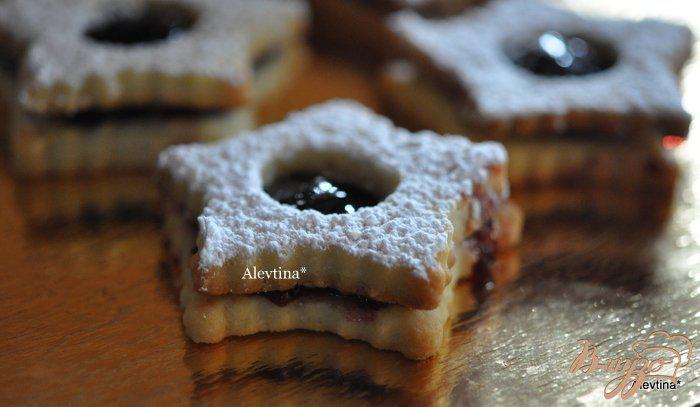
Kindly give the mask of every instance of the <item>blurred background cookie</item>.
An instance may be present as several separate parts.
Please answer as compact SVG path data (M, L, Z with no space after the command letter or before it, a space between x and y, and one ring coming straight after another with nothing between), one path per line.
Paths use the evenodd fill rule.
M120 180L115 184L123 184L140 177L143 181L150 177L159 151L171 144L215 140L255 127L256 107L276 98L307 61L305 38L308 21L307 7L302 1L221 1L217 0L165 2L83 0L33 1L8 1L0 4L0 46L5 64L4 92L8 101L9 139L6 143L12 168L23 181L22 200L40 199L30 183L49 184L54 191L63 181L67 194L100 182L95 179ZM116 188L99 198L101 209L118 206L121 188ZM153 193L142 194L140 205L144 212L153 212ZM50 200L42 203L43 210L29 212L50 217ZM123 199L139 208L136 189ZM65 211L56 206L57 217L64 218L68 214L81 215L79 210ZM84 201L68 194L65 199L75 204ZM105 205L108 196L116 199L113 205ZM32 223L42 224L42 219L32 216Z
M505 144L510 156L510 178L514 191L525 191L520 197L531 196L540 189L551 199L560 195L547 192L569 186L608 190L596 195L575 194L581 201L580 207L598 207L597 201L616 192L623 196L641 200L648 194L656 195L660 213L668 214L678 171L676 162L668 150L682 142L688 131L691 116L682 108L678 74L690 55L693 38L689 28L655 20L638 21L587 17L537 1L523 0L494 0L454 16L431 19L409 10L391 14L385 20L398 42L395 53L403 56L382 68L379 81L387 112L399 123L414 129L432 129L447 133L462 134L477 140L497 139ZM561 206L572 208L567 198Z

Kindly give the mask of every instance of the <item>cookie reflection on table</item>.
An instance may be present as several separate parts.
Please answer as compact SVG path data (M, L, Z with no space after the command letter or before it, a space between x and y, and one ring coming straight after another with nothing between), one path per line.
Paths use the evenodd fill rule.
M547 219L558 218L575 225L577 219L594 218L612 223L623 224L637 223L642 218L651 229L660 229L668 220L672 212L674 200L674 182L668 185L654 189L635 191L626 191L614 188L585 188L569 186L531 189L515 189L512 194L513 198L523 209L529 219Z
M362 342L345 340L332 334L294 331L275 334L258 334L253 336L230 338L218 344L205 346L190 344L185 357L195 385L193 399L205 402L221 402L246 399L267 402L275 400L289 402L307 400L322 401L339 400L353 400L371 402L405 402L409 400L433 400L439 386L439 356L420 362L411 361L398 352L378 350Z
M636 222L598 214L580 214L574 215L552 215L529 218L525 228L522 251L528 253L527 261L522 265L524 275L528 274L529 287L521 287L524 291L535 290L542 296L557 296L561 293L549 292L543 285L580 282L591 283L599 287L611 287L621 292L638 293L648 289L656 277L658 263L664 257L657 247L660 238L666 233L666 225L647 222L650 218L638 217Z
M67 225L95 227L110 220L129 220L153 217L155 212L155 193L151 176L143 174L130 174L126 175L100 176L69 180L52 179L29 182L15 182L15 196L22 209L26 224L33 230L44 231Z
M503 300L505 294L521 276L521 263L519 250L509 249L498 254L492 262L488 272L473 273L469 278L460 281L455 291L455 297L451 309L451 332L454 337L455 333L469 330L474 318L479 316L490 303L496 303Z

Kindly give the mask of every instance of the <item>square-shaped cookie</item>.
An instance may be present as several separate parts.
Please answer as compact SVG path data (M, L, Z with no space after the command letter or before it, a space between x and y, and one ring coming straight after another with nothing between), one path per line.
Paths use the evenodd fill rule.
M25 109L38 113L69 114L85 110L104 110L138 106L162 106L199 109L215 109L237 107L250 100L255 60L277 48L300 42L307 22L306 4L298 1L264 0L257 1L185 0L146 2L138 0L115 1L69 0L63 1L23 0L3 2L0 6L0 25L3 34L5 54L14 56L22 66L19 88L19 99Z
M474 144L461 137L442 137L430 132L411 134L356 103L335 101L291 115L286 121L213 145L192 145L169 148L160 156L159 165L166 218L165 234L182 272L184 323L189 336L199 342L216 342L227 336L296 329L332 331L346 338L364 340L379 348L398 350L414 359L434 355L441 343L454 284L497 249L518 241L522 218L508 203L505 154L501 146L491 143Z

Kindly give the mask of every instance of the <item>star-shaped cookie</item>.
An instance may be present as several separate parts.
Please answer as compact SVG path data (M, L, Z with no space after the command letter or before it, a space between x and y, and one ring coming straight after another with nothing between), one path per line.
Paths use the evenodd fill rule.
M424 56L422 60L444 75L443 86L462 95L460 113L465 122L491 136L528 135L536 136L544 132L594 129L599 130L613 129L616 133L639 128L640 124L649 124L667 134L686 135L690 118L682 107L677 74L689 56L693 39L689 28L654 20L633 21L588 17L532 0L494 0L483 6L444 20L427 19L413 12L400 12L388 17L388 23L413 52ZM537 74L515 62L513 53L538 42L554 54L563 53L562 42L554 37L560 34L589 41L583 46L595 46L600 53L609 54L611 64L598 72L583 75L555 76Z
M443 291L450 281L455 247L488 223L501 203L507 201L508 191L505 175L506 154L498 143L473 143L463 137L438 135L431 132L410 133L355 102L333 101L293 115L283 122L214 145L189 145L173 147L160 154L159 167L169 180L171 191L184 191L185 217L197 219L199 234L192 268L194 289L212 295L229 293L242 294L291 289L298 285L309 287L331 287L340 291L419 309L432 309L438 305ZM265 189L276 179L299 171L307 173L321 173L368 189L380 197L379 203L345 213L324 214L314 209L303 209L275 200ZM242 278L253 267L263 270L306 268L299 280Z
M247 99L252 76L253 58L277 41L299 31L305 23L306 7L303 2L274 0L177 0L173 1L111 0L8 0L0 4L0 25L13 41L14 48L24 48L19 97L26 109L42 113L69 113L92 109L100 110L131 106L161 106L203 109L216 109L241 105Z

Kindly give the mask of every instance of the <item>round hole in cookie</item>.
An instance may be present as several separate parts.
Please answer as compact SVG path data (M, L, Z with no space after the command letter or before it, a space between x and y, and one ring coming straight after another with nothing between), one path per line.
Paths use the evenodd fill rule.
M301 210L313 209L325 214L352 214L362 207L376 206L397 188L400 179L397 173L374 165L370 162L351 158L341 152L315 151L305 151L295 155L290 159L277 161L267 166L263 174L265 192L280 203L292 205Z
M583 35L567 35L555 30L551 30L541 33L531 40L511 45L506 51L511 60L517 65L537 75L550 77L559 76L578 76L598 73L609 69L616 63L617 57L616 53L612 47L602 42Z
M141 43L149 43L162 41L183 33L191 29L197 21L197 13L189 7L176 2L150 2L139 8L135 13L115 12L103 21L88 27L84 34L89 38L95 41L105 43L131 45Z

